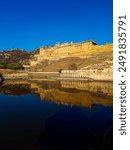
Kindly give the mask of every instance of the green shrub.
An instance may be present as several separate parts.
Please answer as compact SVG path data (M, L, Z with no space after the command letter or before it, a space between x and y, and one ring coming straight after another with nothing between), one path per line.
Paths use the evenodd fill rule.
M0 64L0 69L4 69L6 67L2 64Z
M7 62L6 64L6 62L2 62L1 60L0 65L0 69L6 69Z
M16 69L14 70L19 69L23 69L23 68L22 64L18 63L11 63L7 64L7 69Z

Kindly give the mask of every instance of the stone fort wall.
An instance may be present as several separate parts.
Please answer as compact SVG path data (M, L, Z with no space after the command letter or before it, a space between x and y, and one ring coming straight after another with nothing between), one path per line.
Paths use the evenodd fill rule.
M87 79L87 77L90 81L90 79L102 81L112 81L113 79L113 72L112 65L111 67L106 69L100 70L96 69L92 70L62 70L60 74L60 77L63 78L82 78Z
M103 46L99 46L95 43L97 42L90 41L86 41L86 42L75 43L65 44L59 45L61 44L57 44L53 47L51 47L44 49L45 48L40 48L40 52L38 60L41 60L44 56L44 58L48 58L63 57L70 57L75 56L80 57L78 56L84 57L88 54L90 54L94 52L95 51L103 51L105 48L105 51L109 51L112 50L112 46L113 45L109 44Z
M46 49L42 48L40 50L40 54L48 57L59 56L64 56L62 55L69 56L72 54L77 54L83 52L87 49L88 50L92 48L92 45L94 45L94 42L90 42L89 40L89 42L73 43L64 44L60 45L59 43L57 44L53 47L51 47L45 50Z
M84 41L86 42L74 43L66 43L62 44L58 43L54 46L46 47L41 47L40 50L39 54L35 55L35 60L31 61L31 66L36 65L38 61L39 62L45 59L50 59L55 60L66 57L81 57L83 58L90 54L96 53L97 52L112 51L112 44L101 45L97 45L96 42L92 41Z

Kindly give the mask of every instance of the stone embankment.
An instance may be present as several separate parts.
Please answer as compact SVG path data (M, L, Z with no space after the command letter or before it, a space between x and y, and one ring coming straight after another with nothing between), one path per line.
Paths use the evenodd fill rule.
M63 70L59 73L60 72L19 72L7 73L3 74L4 79L7 80L25 80L23 79L32 80L38 80L45 79L62 80L73 80L71 81L75 80L80 81L80 80L93 81L93 80L98 81L111 81L113 80L112 73L112 68L111 70L107 69L103 69L105 70Z
M112 81L113 79L113 70L111 69L105 69L103 70L62 70L60 74L61 79L62 78L67 78L65 79L70 78L84 79L93 80L108 81Z
M1 73L5 80L22 80L20 79L24 80L22 79L28 79L28 72L27 72L23 70L18 70L4 69L0 69L0 73Z

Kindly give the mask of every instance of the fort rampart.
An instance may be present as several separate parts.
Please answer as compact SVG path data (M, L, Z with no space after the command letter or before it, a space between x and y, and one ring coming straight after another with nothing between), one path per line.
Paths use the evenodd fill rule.
M38 64L36 63L43 61L44 59L55 60L60 59L66 57L79 57L84 58L89 55L92 54L99 52L103 52L112 51L112 44L101 45L97 45L96 42L92 41L84 41L86 42L72 43L66 43L62 44L58 43L54 46L46 47L41 47L39 51L39 52L40 53L35 55L33 60L31 62L31 66L34 66Z

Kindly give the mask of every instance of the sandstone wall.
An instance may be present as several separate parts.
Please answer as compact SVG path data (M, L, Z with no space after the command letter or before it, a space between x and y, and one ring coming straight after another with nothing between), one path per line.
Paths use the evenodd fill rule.
M112 44L100 45L100 46L93 44L93 42L88 41L90 42L85 41L87 42L75 43L73 43L65 45L63 44L64 45L53 46L44 48L40 48L40 53L34 56L35 58L35 60L30 62L31 64L31 66L33 66L37 65L37 63L45 59L50 59L50 60L52 59L53 60L62 58L67 57L81 57L83 58L91 54L93 54L99 52L103 52L112 51L113 47Z
M80 56L82 57L86 57L86 55L91 54L97 52L112 51L112 44L109 44L101 46L94 45L90 42L85 42L81 43L77 43L63 46L56 47L55 45L55 47L51 47L47 49L46 50L42 49L40 51L39 57L46 58L48 57L49 60L49 58L58 57L68 57L75 56L80 57Z
M107 68L109 69L97 70L98 69L92 70L62 70L60 74L60 77L63 78L85 78L103 81L112 81L113 79L113 69L111 68Z

